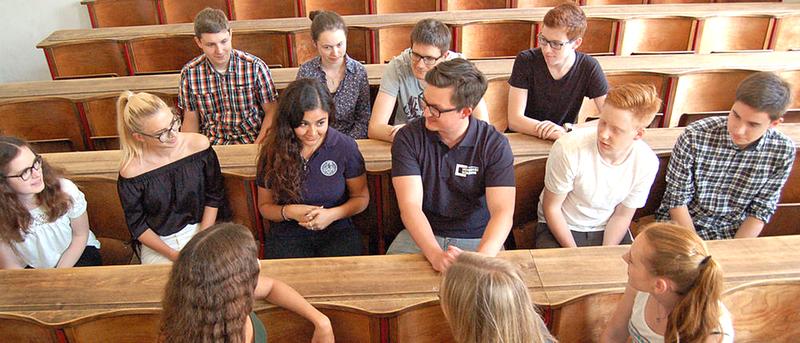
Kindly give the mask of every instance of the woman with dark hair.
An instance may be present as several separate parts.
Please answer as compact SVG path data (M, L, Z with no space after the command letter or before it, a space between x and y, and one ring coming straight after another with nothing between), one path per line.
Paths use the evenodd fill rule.
M14 137L0 136L0 219L0 269L35 268L57 268L79 266L100 265L99 242L89 228L88 216L86 212L87 204L83 193L70 181L61 177L60 173L53 168L24 141Z
M221 223L210 227L194 236L180 252L177 260L173 265L166 287L162 305L164 309L161 326L161 339L166 343L224 342L231 343L265 343L267 339L264 325L252 311L254 299L263 299L294 312L314 323L315 329L312 342L321 343L335 341L329 319L312 306L296 291L284 283L261 274L257 254L258 249L252 235L248 229L240 225L229 223Z
M298 71L297 78L314 78L326 85L328 90L333 96L337 111L337 122L331 125L342 133L356 139L366 139L371 110L369 87L366 70L362 64L348 56L346 52L347 42L347 28L342 18L334 11L311 11L308 17L312 20L311 33L314 45L318 52L318 56L302 64Z
M271 222L269 233L265 240L265 251L268 258L279 258L358 255L362 251L360 235L349 218L367 208L369 199L363 158L354 139L328 126L334 119L335 106L332 98L324 85L313 79L300 79L291 83L280 98L277 119L260 148L257 175L259 209L262 216Z

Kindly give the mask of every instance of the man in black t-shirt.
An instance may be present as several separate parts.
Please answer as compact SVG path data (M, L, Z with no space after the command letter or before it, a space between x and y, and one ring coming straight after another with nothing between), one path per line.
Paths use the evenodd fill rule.
M522 51L516 58L509 81L508 116L509 128L514 131L546 139L555 140L568 130L576 119L584 97L592 98L598 109L602 107L608 88L604 73L598 62L592 57L576 51L582 42L582 37L587 25L585 14L577 5L566 3L551 9L544 18L542 29L538 36L539 48Z

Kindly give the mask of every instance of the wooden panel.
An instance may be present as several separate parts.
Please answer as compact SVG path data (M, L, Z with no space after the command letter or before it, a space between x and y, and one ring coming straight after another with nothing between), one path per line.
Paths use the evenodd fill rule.
M253 192L255 185L255 177L251 175L229 171L224 171L223 176L226 196L232 213L231 221L249 228L254 238L258 242L259 252L259 258L263 258L263 251L264 231L258 219L260 214L255 203L255 196Z
M669 88L669 78L668 74L649 72L644 71L640 72L634 71L625 71L621 72L610 72L606 73L606 77L609 87L612 88L623 84L632 83L649 84L655 87L659 97L662 101L662 107L658 112L662 112L667 102L667 92ZM599 116L599 110L591 99L585 98L578 116L578 123L584 122L591 118L595 118ZM654 120L658 125L663 115L663 113L659 113Z
M710 17L702 20L698 32L698 42L696 48L697 53L726 52L748 50L759 50L767 48L772 27L772 18L768 16L737 16L733 17Z
M671 17L667 18L643 18L624 20L620 48L620 55L629 55L633 53L653 53L655 52L672 53L680 51L692 52L692 45L697 21L693 18L687 17Z
M617 36L617 29L620 21L614 19L594 18L589 18L587 21L587 27L582 44L576 50L592 55L614 55Z
M515 205L513 226L521 226L528 222L537 220L537 213L539 198L541 193L544 188L544 180L547 157L540 157L515 165L514 170L516 186L517 190L515 200Z
M118 95L107 96L89 99L82 104L87 121L89 130L88 137L93 143L95 150L114 150L119 149L119 144L118 133L116 125L116 104Z
M229 0L232 12L231 15L232 20L268 19L277 18L299 17L298 1L294 0L270 0L268 3L262 0Z
M349 27L347 34L347 52L350 57L362 63L372 63L371 37L371 33L369 29L356 27Z
M274 307L258 310L255 312L265 325L268 332L269 341L275 342L300 343L310 342L313 335L314 328L313 324L295 313L281 308ZM330 318L336 340L342 342L378 342L380 338L379 318L370 318L367 314L361 312L327 308L317 308L324 314Z
M95 0L87 4L94 27L110 27L125 26L154 25L159 24L159 18L156 0Z
M271 67L287 67L291 66L291 62L286 33L266 31L268 32L234 32L232 39L232 43L235 49L247 52L261 58L265 63Z
M546 8L551 8L559 5L563 3L570 2L574 3L578 6L578 1L564 0L515 0L514 4L516 8L539 8L543 7Z
M389 324L390 342L397 343L403 343L407 342L422 343L428 342L435 343L455 342L449 325L443 313L438 301L419 305L401 312L396 318L391 318Z
M83 127L76 106L68 100L51 98L51 99L0 104L0 134L17 136L25 139L32 144L39 153L61 151L67 151L86 150L82 131Z
M203 53L194 40L194 36L174 36L172 37L164 37L144 38L131 40L128 44L134 75L161 73L175 73L179 72L185 64Z
M792 342L800 335L800 328L797 324L800 320L800 280L781 280L755 283L732 290L723 295L723 301L731 313L735 330L735 342Z
M513 58L521 51L529 48L533 46L534 37L534 24L529 22L497 22L493 23L475 23L462 26L458 28L460 42L459 46L462 53L469 59L492 58Z
M634 220L647 216L654 215L656 210L660 207L667 185L666 180L666 175L669 162L671 156L671 152L663 152L658 154L659 163L659 167L645 204L642 208L637 209L634 215Z
M51 61L51 68L54 79L77 77L96 76L123 76L129 74L124 55L124 46L113 40L106 41L97 41L58 45L46 49Z
M800 203L779 203L775 212L768 223L765 226L759 236L762 237L769 236L792 235L800 235L800 225L798 225L797 220L800 216Z
M308 16L308 13L315 10L328 10L336 12L341 15L350 15L369 14L369 7L368 0L303 0L305 12L303 16Z
M413 25L407 25L403 26L396 26L377 29L375 32L376 48L378 51L378 60L373 63L388 63L393 57L398 55L407 48L410 48L410 38Z
M90 228L98 239L102 239L100 251L104 265L112 265L129 264L133 255L133 251L130 245L131 235L126 224L125 215L118 195L116 177L84 176L72 179L79 187L84 194L88 203L87 212L89 219Z
M507 114L509 85L508 82L508 77L503 77L499 78L496 78L489 81L487 90L483 98L488 107L489 113L489 122L500 132L505 132L508 127L508 118Z
M437 11L439 8L439 0L416 0L412 1L404 0L375 0L375 13L379 14L394 13L426 12L433 11Z
M595 5L613 5L634 4L641 4L646 3L646 0L584 0L584 5L592 6Z
M105 342L126 343L154 342L158 341L160 329L161 312L160 308L150 310L123 310L111 312L89 317L70 324L64 329L69 342L84 343L101 343Z
M553 316L552 333L561 343L583 343L598 342L601 335L616 308L617 304L622 299L622 293L616 292L600 292L579 297L553 309Z
M30 317L26 316L4 313L0 313L0 335L5 341L12 342L47 343L57 343L59 340L54 329L48 327L42 323Z
M779 203L800 203L800 158L795 158L788 178L783 188L780 199L779 198ZM798 150L796 153L800 152Z
M752 71L738 70L729 70L727 71L716 71L689 73L678 77L672 88L672 97L668 106L669 113L665 114L664 126L671 127L677 126L681 115L685 113L716 111L728 111L735 101L735 91L741 81L753 72Z
M796 50L800 50L800 15L792 15L778 18L775 29L774 36L774 45L773 49L777 51Z
M789 107L791 109L800 109L800 70L792 70L788 71L781 71L776 73L790 83L792 92L791 97L791 103Z
M444 8L442 10L448 11L457 10L469 10L488 9L492 9L505 8L510 7L510 1L506 0L444 0L443 3Z
M192 23L196 14L205 8L209 7L221 10L227 14L227 0L160 0L162 8L162 23L166 24L183 23Z
M647 0L648 5L649 4L678 4L697 3L710 3L715 1L713 0Z
M310 31L311 30L304 30L288 34L292 37L292 44L291 48L294 53L293 57L294 57L291 67L299 66L318 55L316 48L314 46Z

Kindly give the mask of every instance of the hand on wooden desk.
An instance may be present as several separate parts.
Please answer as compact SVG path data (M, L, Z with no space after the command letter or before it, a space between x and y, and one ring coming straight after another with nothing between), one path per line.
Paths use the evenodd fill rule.
M426 257L435 271L442 272L446 271L449 267L463 251L463 250L455 246L450 245L447 249L436 254L431 257L427 256Z

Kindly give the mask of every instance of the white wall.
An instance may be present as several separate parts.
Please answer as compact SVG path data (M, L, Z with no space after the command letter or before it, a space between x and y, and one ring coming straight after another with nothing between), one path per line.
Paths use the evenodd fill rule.
M51 79L46 60L43 51L34 46L55 30L66 29L91 28L87 9L77 0L0 0L0 20L4 28L0 33L0 83L43 80Z

